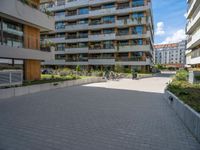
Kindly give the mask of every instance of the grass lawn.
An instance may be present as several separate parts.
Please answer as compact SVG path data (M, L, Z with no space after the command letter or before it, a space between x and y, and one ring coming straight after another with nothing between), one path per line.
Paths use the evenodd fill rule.
M187 80L183 81L185 80L179 80L176 78L174 78L172 82L168 85L168 90L175 94L178 97L185 103L192 107L195 110L200 113L200 84L194 84L194 85L187 82Z

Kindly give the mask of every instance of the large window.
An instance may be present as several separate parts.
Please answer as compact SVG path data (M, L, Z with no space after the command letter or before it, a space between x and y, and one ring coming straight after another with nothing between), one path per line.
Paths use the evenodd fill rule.
M144 0L132 0L132 6L135 7L144 6Z
M88 14L89 13L89 9L87 8L81 8L79 9L79 13L80 15L84 14Z
M135 26L137 27L133 27L132 30L132 34L143 34L144 28L143 26Z
M59 12L56 12L55 15L57 17L65 16L65 12L63 11Z
M200 57L200 49L198 49L191 52L191 58L195 58Z
M63 22L58 22L55 24L55 28L58 29L65 29L65 23Z
M111 8L115 7L115 4L114 3L111 3L103 5L103 8L108 9L106 8Z
M115 21L115 16L107 16L103 17L103 23L114 23Z
M139 18L144 17L144 13L143 12L139 12L137 13L133 13L132 17L135 18Z
M64 51L65 49L65 44L58 44L57 47L57 51Z
M103 34L109 34L114 33L114 29L104 29L103 32Z
M3 33L3 37L1 37L2 43L3 45L7 45L8 46L20 48L23 47L23 37L25 36L23 32L23 26L21 24L9 21L10 20L4 20L1 25L3 30L1 32Z
M131 43L133 45L143 45L143 40L141 39L134 39L136 40L132 40Z
M103 48L106 49L110 49L114 48L113 41L104 41L103 44Z
M78 24L87 24L88 23L88 19L82 19L78 21Z

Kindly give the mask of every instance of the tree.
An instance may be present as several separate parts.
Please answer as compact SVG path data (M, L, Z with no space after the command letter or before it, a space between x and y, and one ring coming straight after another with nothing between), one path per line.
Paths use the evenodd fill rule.
M123 71L123 67L119 64L116 64L115 67L115 72L120 73L124 72Z

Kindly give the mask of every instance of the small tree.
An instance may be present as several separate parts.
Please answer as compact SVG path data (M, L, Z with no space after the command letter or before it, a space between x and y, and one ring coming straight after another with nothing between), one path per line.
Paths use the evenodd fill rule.
M116 64L115 67L115 72L120 73L124 72L123 71L123 67L119 64Z
M81 71L80 65L77 65L76 68L77 73L78 72Z

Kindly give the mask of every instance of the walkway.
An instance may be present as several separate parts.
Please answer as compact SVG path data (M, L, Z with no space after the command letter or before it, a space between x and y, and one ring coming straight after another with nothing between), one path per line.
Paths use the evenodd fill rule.
M0 150L200 150L200 145L193 137L178 118L173 111L163 99L162 94L164 88L169 80L168 77L163 76L132 81L127 79L119 81L110 81L106 83L99 83L87 85L60 89L49 91L8 99L0 100Z

